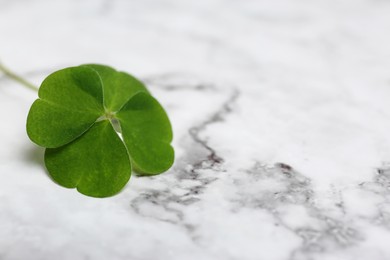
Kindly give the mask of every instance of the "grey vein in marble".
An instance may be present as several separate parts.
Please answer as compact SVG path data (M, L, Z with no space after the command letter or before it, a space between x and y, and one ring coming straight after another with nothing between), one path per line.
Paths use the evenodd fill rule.
M207 260L390 260L390 134L389 108L390 82L390 35L390 2L382 0L309 1L305 0L246 1L212 0L185 1L179 0L112 1L100 0L16 1L0 0L0 59L38 85L48 73L64 67L93 62L106 64L141 77L168 112L173 124L176 159L174 167L164 174L148 178L133 177L121 193L111 198L100 200L89 198L55 184L45 172L43 164L43 149L32 145L25 133L25 120L28 110L36 95L0 75L0 224L0 259L11 260L91 259L178 260L202 259Z

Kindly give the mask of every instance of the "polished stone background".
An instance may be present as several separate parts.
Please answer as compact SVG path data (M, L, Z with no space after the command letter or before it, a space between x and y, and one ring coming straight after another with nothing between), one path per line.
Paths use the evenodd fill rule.
M0 0L0 60L38 85L51 72L59 68L93 62L107 64L142 78L169 113L175 134L176 163L172 169L163 175L147 178L134 177L118 196L104 199L89 198L53 183L46 173L43 163L43 150L30 142L25 134L25 120L30 106L37 94L0 75L0 260L92 259L177 260L208 259L253 260L381 260L390 259L390 119L390 2L386 0L248 0L242 1L224 0L148 0L136 1L114 0Z

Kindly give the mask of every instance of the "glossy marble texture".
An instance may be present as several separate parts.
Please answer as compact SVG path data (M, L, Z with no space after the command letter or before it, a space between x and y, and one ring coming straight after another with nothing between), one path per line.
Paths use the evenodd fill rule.
M159 259L188 260L196 259L247 260L390 260L390 102L390 2L385 0L277 0L273 1L253 0L238 1L228 0L149 0L137 1L115 0L0 0L0 59L10 67L38 85L48 73L60 68L92 62L106 64L141 77L167 110L173 123L176 160L174 167L164 174L148 178L133 176L123 191L116 196L104 199L89 198L53 183L43 165L43 150L30 142L25 134L25 118L36 94L0 75L0 260L100 259L153 260Z

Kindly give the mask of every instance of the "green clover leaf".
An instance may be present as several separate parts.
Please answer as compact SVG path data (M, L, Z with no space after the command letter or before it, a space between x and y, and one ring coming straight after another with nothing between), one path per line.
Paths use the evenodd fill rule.
M107 197L116 194L123 188L130 178L132 168L139 173L145 175L153 175L161 173L167 170L172 166L174 158L174 150L170 144L172 140L172 129L168 116L156 99L152 97L146 88L139 80L124 72L119 72L108 66L89 64L76 67L66 68L53 73L46 78L41 85L38 94L39 98L32 105L27 118L27 132L30 139L38 145L47 148L45 154L45 165L53 180L62 186L69 188L76 188L80 193L94 197Z

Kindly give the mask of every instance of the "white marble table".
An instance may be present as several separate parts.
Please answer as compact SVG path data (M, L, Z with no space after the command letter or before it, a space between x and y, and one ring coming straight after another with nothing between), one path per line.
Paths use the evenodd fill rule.
M175 137L176 163L168 173L150 178L133 177L120 195L105 199L93 199L57 185L47 175L42 160L43 150L30 142L25 133L25 121L28 109L37 95L0 75L0 260L100 259L153 260L159 259L188 260L196 259L247 260L381 260L390 259L390 140L390 2L385 0L281 0L267 1L199 0L195 1L173 0L88 0L54 1L0 0L0 60L38 85L47 74L59 68L93 62L108 64L143 78L153 93L167 109L172 121Z

